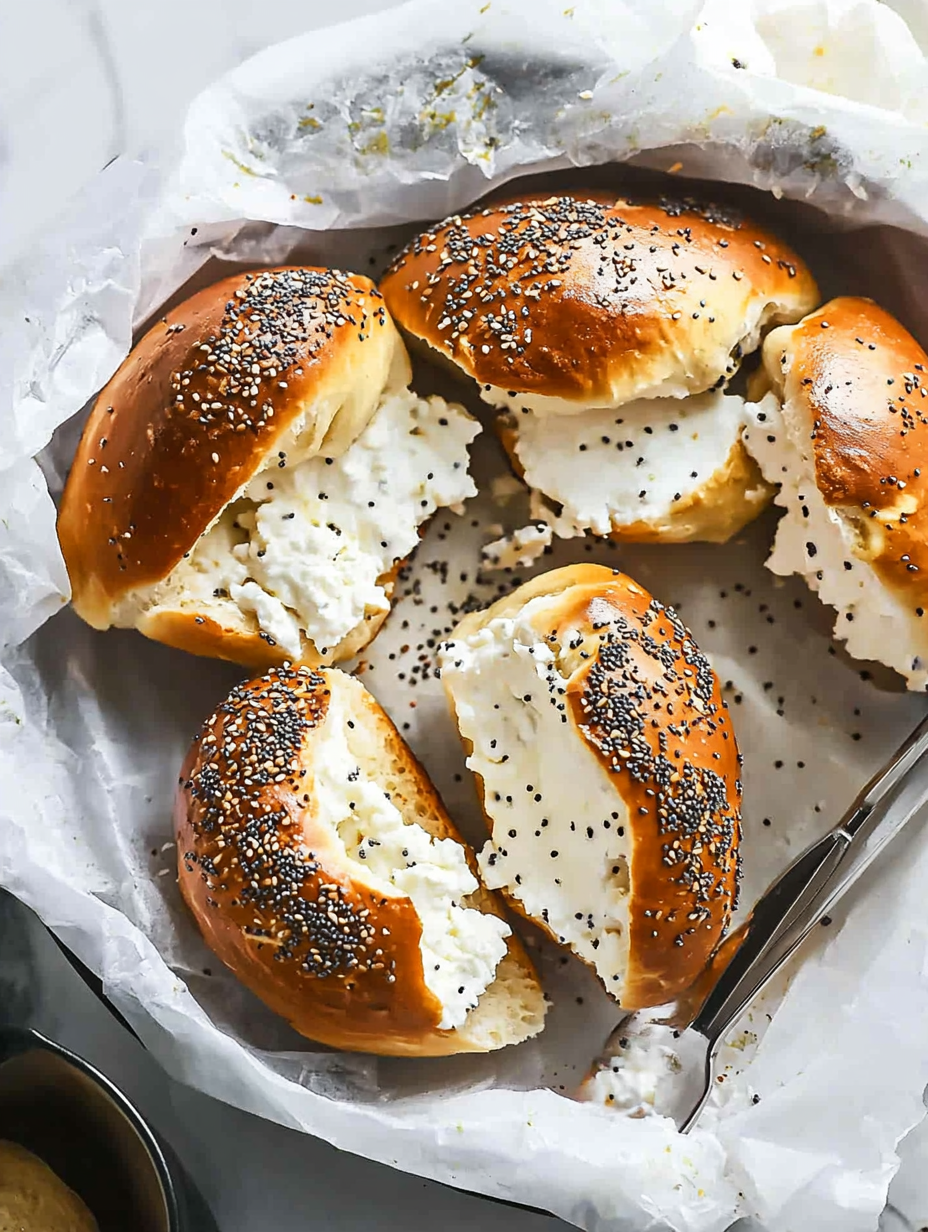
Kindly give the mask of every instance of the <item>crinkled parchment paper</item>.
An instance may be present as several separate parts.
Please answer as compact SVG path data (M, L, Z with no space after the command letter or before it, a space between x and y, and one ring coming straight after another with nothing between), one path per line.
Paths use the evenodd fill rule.
M666 1120L630 1121L566 1098L617 1018L592 978L571 959L532 939L554 1008L541 1038L495 1056L414 1062L317 1051L270 1014L211 958L184 912L174 880L170 804L177 769L191 733L240 673L228 665L190 659L129 632L93 633L65 609L67 582L54 535L54 502L80 430L80 410L126 354L134 328L189 280L201 285L232 263L302 259L376 271L417 220L438 216L517 176L625 162L583 174L584 182L622 183L685 190L687 176L732 181L731 194L788 234L813 263L825 289L873 294L928 339L928 99L925 54L898 14L874 0L631 0L415 1L397 10L268 49L204 93L191 108L181 164L163 169L118 161L98 178L62 229L6 282L0 346L0 875L103 980L108 994L171 1073L220 1098L378 1160L488 1194L543 1206L588 1229L719 1231L748 1214L773 1231L852 1232L875 1228L904 1134L922 1118L926 1081L928 842L918 821L835 919L815 933L798 964L732 1034L715 1103L696 1133L680 1139ZM829 617L797 581L781 583L762 569L776 514L767 515L731 546L606 548L575 541L559 546L545 567L588 556L618 564L680 610L722 675L746 756L746 902L812 837L832 822L925 708L881 672L848 661L828 640ZM461 516L438 515L404 581L395 613L360 667L432 772L461 825L479 839L476 803L431 665L432 649L453 623L448 605L492 597L508 576L477 577L481 543L523 522L527 508L489 432L474 449L483 494Z

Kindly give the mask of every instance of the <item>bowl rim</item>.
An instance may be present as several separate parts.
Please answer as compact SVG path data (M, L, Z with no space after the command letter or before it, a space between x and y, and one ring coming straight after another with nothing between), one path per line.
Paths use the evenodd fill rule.
M0 1047L7 1053L5 1060L38 1049L53 1053L87 1077L115 1106L139 1136L158 1181L164 1202L168 1232L181 1232L178 1203L175 1185L165 1154L155 1133L140 1112L119 1087L109 1078L81 1056L32 1027L5 1025L0 1028Z

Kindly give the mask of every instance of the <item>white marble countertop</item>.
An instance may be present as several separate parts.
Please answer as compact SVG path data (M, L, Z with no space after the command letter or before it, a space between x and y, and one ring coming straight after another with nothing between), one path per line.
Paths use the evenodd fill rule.
M335 13L324 0L32 0L28 4L0 0L0 266L54 219L68 198L115 154L159 146L176 134L189 99L210 79L265 44L326 23ZM499 1206L334 1150L324 1143L235 1111L168 1080L137 1043L118 1027L70 969L38 924L17 931L19 957L32 963L35 1023L105 1071L133 1098L178 1150L213 1208L222 1232L303 1232L307 1229L422 1229L534 1232L566 1226L553 1219ZM903 1143L904 1164L890 1194L894 1206L883 1216L883 1232L928 1231L928 1126ZM340 19L390 7L390 0L341 0L336 13ZM9 931L0 938L0 980L11 956Z

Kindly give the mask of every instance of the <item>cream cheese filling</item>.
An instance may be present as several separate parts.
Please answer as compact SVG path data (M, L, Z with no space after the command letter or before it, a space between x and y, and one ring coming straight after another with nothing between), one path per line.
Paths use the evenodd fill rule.
M491 836L478 858L485 884L516 899L528 915L543 921L556 937L592 966L617 997L624 981L628 958L628 811L594 752L569 725L564 697L567 681L559 672L556 652L539 638L532 619L551 598L546 596L530 601L517 618L496 618L468 638L445 643L440 657L442 678L452 697L461 734L473 747L466 763L481 779L484 809L491 825ZM565 643L580 635L568 631Z
M293 461L284 449L275 453L145 603L147 607L213 608L225 599L255 618L263 637L298 659L304 636L325 656L369 614L390 609L383 578L418 544L419 528L440 507L456 507L477 492L468 470L468 445L481 429L463 408L437 397L420 398L409 388L385 392L376 413L355 442L342 455Z
M774 502L786 511L779 523L767 567L780 577L798 573L825 603L837 609L834 633L855 659L880 662L901 673L911 689L924 690L928 684L928 617L914 601L909 605L890 590L868 562L858 555L858 532L843 510L826 505L816 483L814 457L803 417L787 403L782 408L775 394L767 394L760 402L748 404L749 424L744 433L745 444L769 482L780 485Z
M441 1030L459 1027L495 977L497 967L507 951L508 924L496 916L462 904L479 886L468 865L465 850L454 838L436 839L416 822L407 822L382 787L362 770L363 758L351 750L352 733L341 693L333 689L314 753L313 788L318 821L336 832L353 867L353 875L388 896L404 895L411 900L422 925L420 944L424 983L442 1004Z

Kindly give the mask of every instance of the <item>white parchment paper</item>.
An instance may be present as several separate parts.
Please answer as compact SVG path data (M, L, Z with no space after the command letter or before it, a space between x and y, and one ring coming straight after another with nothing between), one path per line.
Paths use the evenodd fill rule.
M490 187L528 173L581 182L683 190L665 174L730 181L725 191L789 236L812 263L825 291L872 294L928 340L928 96L923 34L877 0L575 0L414 1L395 10L268 49L205 92L191 108L180 165L112 164L43 249L9 276L0 327L0 881L30 905L103 980L108 994L171 1073L220 1098L375 1159L481 1192L546 1208L587 1229L717 1232L750 1215L774 1232L864 1232L875 1227L896 1165L898 1140L924 1116L928 1007L928 843L919 822L731 1036L714 1105L695 1134L681 1139L665 1120L630 1121L567 1098L616 1020L615 1008L576 962L530 937L554 1005L541 1038L494 1056L416 1062L319 1051L272 1016L213 959L185 914L174 879L170 805L177 769L193 730L241 673L228 665L191 659L127 632L93 633L65 609L67 582L54 534L54 504L81 428L80 410L116 367L142 321L186 284L202 285L233 264L294 260L338 263L375 274L416 223L464 205ZM777 581L762 568L775 520L771 513L728 546L610 548L575 541L559 546L543 567L588 557L617 563L680 611L722 675L745 756L746 905L804 844L836 820L861 785L924 712L924 698L905 695L885 672L851 663L828 641L829 618L799 583ZM425 762L464 829L479 840L478 809L431 665L433 650L464 602L489 600L510 577L478 574L480 545L525 520L527 505L489 432L473 451L482 492L461 517L438 515L402 584L396 610L359 668ZM423 391L437 378L417 372Z

